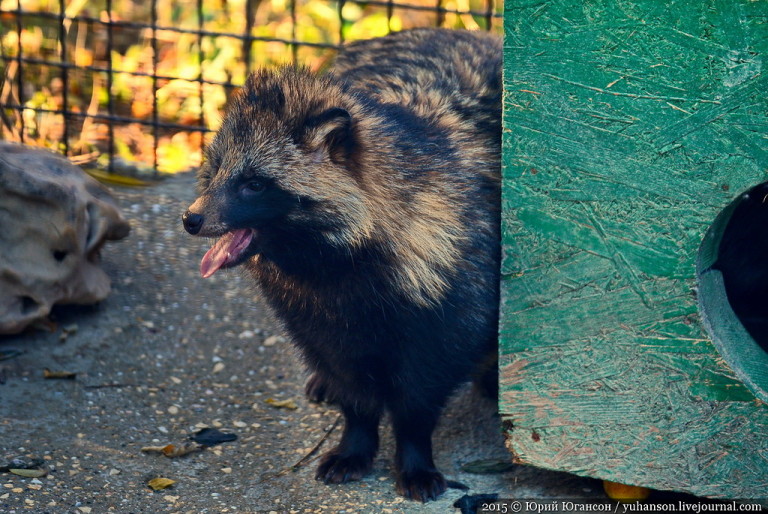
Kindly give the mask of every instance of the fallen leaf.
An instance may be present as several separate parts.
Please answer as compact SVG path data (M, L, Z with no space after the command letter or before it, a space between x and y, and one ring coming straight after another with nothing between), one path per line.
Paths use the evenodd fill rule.
M165 446L147 446L141 448L140 451L146 453L163 453Z
M5 464L0 465L0 472L7 472L11 469L32 469L41 467L44 463L44 460L39 458L33 457L18 456L13 458Z
M605 494L611 499L623 503L631 503L640 502L646 500L650 494L650 489L643 487L623 484L605 480L603 482Z
M469 512L479 512L482 505L494 502L498 499L498 494L480 494L476 495L464 495L453 503L453 507L461 510L462 513Z
M152 479L148 482L148 486L152 489L156 491L165 489L170 487L177 482L173 481L175 480L161 477Z
M204 428L190 436L190 439L207 447L216 445L225 442L229 442L237 440L237 435L232 433L225 433L213 428Z
M276 400L272 398L269 398L264 401L273 407L278 408L283 408L291 410L295 410L298 409L298 405L296 404L294 400L290 399L284 400Z
M84 168L85 172L100 182L111 185L139 187L148 186L153 183L150 182L132 177L105 172L94 168Z
M52 371L47 368L44 368L43 373L43 377L46 379L75 379L77 375L77 372L59 371Z
M41 469L17 469L9 469L9 472L16 475L28 478L39 478L44 476L47 474L47 470Z
M141 448L141 451L147 453L160 453L169 458L181 457L185 455L203 450L205 446L193 441L186 441L180 445L168 444L164 446L150 446Z
M197 443L193 441L186 441L180 445L176 445L170 444L165 446L163 450L163 454L167 457L171 458L183 456L192 453L200 451L203 449L203 445Z

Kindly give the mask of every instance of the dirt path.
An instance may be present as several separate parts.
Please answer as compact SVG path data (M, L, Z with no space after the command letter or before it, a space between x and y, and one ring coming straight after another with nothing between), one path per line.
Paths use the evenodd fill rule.
M184 174L147 189L122 189L114 192L133 227L130 238L104 248L104 266L113 279L113 292L107 300L94 307L57 310L57 330L0 338L0 352L24 350L22 355L0 362L0 467L11 457L22 455L41 457L51 472L37 480L0 472L0 512L100 513L351 512L458 512L451 505L467 492L450 489L439 501L423 506L397 497L391 471L393 444L388 430L383 431L382 449L372 474L361 482L330 487L313 480L315 463L306 464L294 472L287 471L321 440L338 416L332 407L310 404L303 396L304 371L292 348L266 310L257 292L238 271L222 272L207 280L200 279L197 266L208 242L184 235L179 216L194 197L194 178ZM469 494L497 493L504 498L561 497L602 497L599 482L519 466L504 474L486 475L461 472L461 466L482 459L508 460L492 403L465 389L453 400L435 436L435 460L447 477L470 486ZM183 442L186 437L205 425L238 434L237 440L177 459L142 453L141 447ZM171 488L153 493L146 483L154 477L166 477L176 482ZM77 372L75 380L44 380L43 369ZM296 409L278 408L268 403L293 400ZM327 450L340 434L337 428L323 447Z

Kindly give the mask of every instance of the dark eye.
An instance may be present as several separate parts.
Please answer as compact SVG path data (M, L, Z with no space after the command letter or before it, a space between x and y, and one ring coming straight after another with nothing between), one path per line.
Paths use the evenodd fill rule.
M242 188L242 192L247 195L252 195L261 193L266 190L267 186L267 182L265 180L257 179L252 179L245 184Z

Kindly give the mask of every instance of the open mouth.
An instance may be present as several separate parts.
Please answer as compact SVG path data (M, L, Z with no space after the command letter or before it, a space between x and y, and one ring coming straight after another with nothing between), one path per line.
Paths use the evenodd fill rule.
M242 262L244 253L251 243L255 236L256 232L254 229L238 229L227 233L219 238L219 239L207 252L201 260L200 271L203 278L207 278L214 274L219 269L233 266Z

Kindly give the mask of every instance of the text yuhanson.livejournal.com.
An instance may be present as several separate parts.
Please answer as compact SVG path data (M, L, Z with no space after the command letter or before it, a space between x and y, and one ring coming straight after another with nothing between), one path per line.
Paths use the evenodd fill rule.
M497 513L501 514L534 513L538 514L555 512L559 513L582 512L625 514L640 512L690 513L696 514L713 512L734 513L759 512L768 512L767 508L760 502L750 501L702 502L680 500L665 502L634 502L624 503L613 501L569 500L506 500L498 499L481 503L478 507L477 513Z

